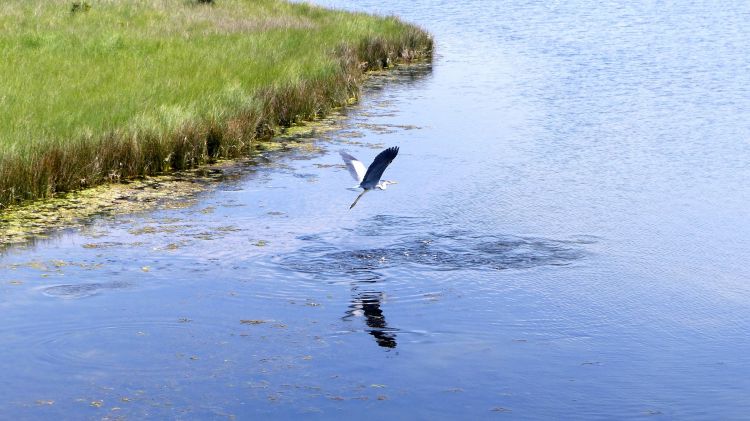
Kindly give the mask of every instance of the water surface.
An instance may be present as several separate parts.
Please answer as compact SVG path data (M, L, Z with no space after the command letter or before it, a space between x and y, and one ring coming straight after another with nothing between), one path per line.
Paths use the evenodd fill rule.
M9 418L244 419L254 417L379 418L677 418L742 419L750 410L750 223L750 114L750 6L740 3L455 2L429 1L383 2L357 1L357 10L396 14L424 26L435 35L439 52L433 64L400 69L368 83L361 102L336 119L340 129L307 139L309 147L270 152L225 170L229 176L183 208L94 218L83 229L58 234L27 247L7 250L0 259L0 414ZM347 208L357 195L336 151L344 148L367 163L384 147L396 145L402 150L385 175L400 183L364 197L351 212ZM321 4L353 9L353 3L325 0Z

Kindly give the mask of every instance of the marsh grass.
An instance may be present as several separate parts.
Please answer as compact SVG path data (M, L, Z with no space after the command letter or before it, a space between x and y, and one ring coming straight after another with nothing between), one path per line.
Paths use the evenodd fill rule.
M0 137L0 207L102 183L194 167L217 158L233 158L247 153L255 140L272 136L279 128L303 119L314 119L355 97L364 72L398 62L431 57L432 41L427 33L394 17L383 17L328 10L310 5L271 0L221 0L208 5L194 0L164 0L142 1L88 0L88 10L72 12L70 0L12 0L0 3Z

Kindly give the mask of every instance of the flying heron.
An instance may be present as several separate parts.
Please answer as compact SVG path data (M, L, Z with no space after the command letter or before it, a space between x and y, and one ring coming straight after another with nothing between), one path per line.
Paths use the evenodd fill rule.
M344 151L339 152L353 178L359 183L357 187L364 189L355 200L350 207L351 210L363 195L369 191L376 189L385 190L389 184L396 184L396 181L380 180L385 170L397 155L399 150L399 147L391 147L384 150L377 155L372 163L366 170L363 163Z

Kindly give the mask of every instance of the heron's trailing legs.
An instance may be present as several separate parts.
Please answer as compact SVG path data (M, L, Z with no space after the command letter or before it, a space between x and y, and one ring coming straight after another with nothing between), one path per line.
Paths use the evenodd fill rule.
M350 210L357 204L357 203L363 195L369 191L370 190L363 190L358 196L352 204L351 203Z

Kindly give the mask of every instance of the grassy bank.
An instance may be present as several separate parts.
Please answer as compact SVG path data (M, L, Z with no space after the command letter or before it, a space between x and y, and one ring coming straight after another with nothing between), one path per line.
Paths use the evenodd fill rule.
M87 4L65 0L9 0L0 5L0 208L14 203L110 181L192 167L213 159L242 156L256 138L268 137L280 126L317 116L355 96L363 71L393 62L430 57L432 46L430 35L395 18L326 10L305 4L294 4L272 0L217 0L211 5L192 0L117 1L113 0L88 0Z

